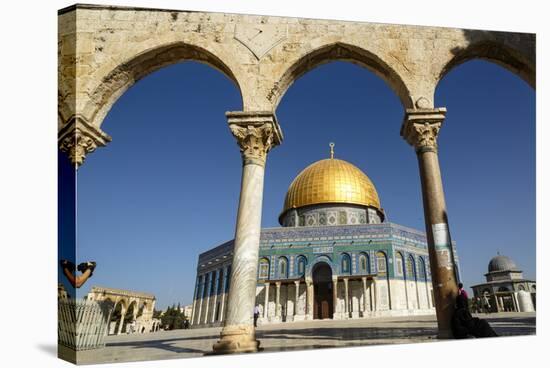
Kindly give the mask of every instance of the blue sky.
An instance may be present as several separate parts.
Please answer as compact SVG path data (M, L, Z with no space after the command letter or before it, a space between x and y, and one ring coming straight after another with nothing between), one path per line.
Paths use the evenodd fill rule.
M78 172L78 261L95 260L98 265L93 277L78 293L81 297L94 285L150 292L157 296L157 309L179 302L191 303L198 254L233 237L240 184L241 162L238 146L228 130L224 112L242 109L239 91L223 74L203 64L188 62L163 68L140 81L120 98L106 117L102 129L113 137L113 142L91 154ZM483 281L488 262L497 252L512 257L529 278L535 278L535 92L521 79L497 65L482 61L470 61L452 70L441 82L436 92L436 106L445 106L449 110L439 138L439 153L452 237L457 243L464 283L469 286ZM353 163L364 171L375 184L389 221L425 231L417 162L413 149L398 135L404 111L397 97L383 81L367 70L349 63L333 62L310 71L291 86L276 111L285 136L284 143L270 152L266 170L262 225L266 227L279 226L277 222L287 188L294 177L310 163L328 157L328 142L336 142L335 156Z

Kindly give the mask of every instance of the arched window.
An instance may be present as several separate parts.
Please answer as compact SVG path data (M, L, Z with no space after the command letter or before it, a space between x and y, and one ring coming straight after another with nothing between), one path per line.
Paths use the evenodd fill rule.
M296 266L298 276L303 276L305 272L306 262L307 264L306 258L303 256L299 256L297 259L297 268Z
M269 261L267 258L263 258L260 260L259 267L259 278L263 279L267 279L269 276L269 265L270 267Z
M396 257L396 265L395 267L397 276L403 276L404 274L403 269L404 271L404 266L403 255L400 253L402 252L397 252Z
M416 279L416 275L415 264L414 259L412 255L409 255L409 257L407 257L406 266L406 272L407 278L411 280L415 280Z
M522 291L520 290L525 290L525 287L523 285L519 285L518 288L518 290Z
M349 255L344 253L342 256L341 261L341 267L342 273L350 273L350 264L351 262L350 257Z
M280 257L279 260L279 278L287 278L288 276L288 262L286 258L287 257Z
M384 252L380 251L376 253L377 263L377 269L378 275L386 275L387 271L387 260L386 256Z
M362 253L359 257L359 268L361 273L369 273L369 266L368 257L366 254Z
M423 280L427 280L427 276L426 271L425 262L423 258L424 257L419 257L419 278L421 278Z

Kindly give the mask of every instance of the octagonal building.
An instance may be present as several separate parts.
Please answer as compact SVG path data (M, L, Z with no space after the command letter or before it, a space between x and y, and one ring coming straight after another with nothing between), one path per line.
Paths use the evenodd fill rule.
M262 228L258 264L256 303L260 312L259 324L323 319L375 318L381 316L427 315L435 313L426 236L424 232L385 221L386 217L374 184L362 170L347 161L336 159L331 146L331 157L311 164L298 174L289 186L279 218L280 228ZM225 316L233 247L233 239L199 255L191 324L195 327L222 325ZM458 276L458 260L453 242L453 254L456 272Z

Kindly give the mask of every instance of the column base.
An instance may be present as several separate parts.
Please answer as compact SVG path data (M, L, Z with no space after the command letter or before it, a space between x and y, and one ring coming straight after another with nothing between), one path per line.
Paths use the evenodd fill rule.
M454 339L454 337L451 329L445 330L439 330L437 336L438 339Z
M209 355L243 353L250 353L260 351L260 341L256 340L253 326L227 326L229 327L224 327L220 335L220 340L213 345L213 352L208 354Z

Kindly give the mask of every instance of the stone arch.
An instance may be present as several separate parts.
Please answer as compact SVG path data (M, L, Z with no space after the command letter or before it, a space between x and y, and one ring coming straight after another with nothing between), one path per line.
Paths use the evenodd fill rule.
M144 77L166 66L186 61L194 61L206 64L221 72L235 84L241 96L241 101L243 96L241 85L232 69L215 54L201 47L185 42L174 42L154 47L132 56L127 60L119 64L104 76L98 86L91 92L90 97L83 110L83 114L91 125L100 128L105 117L114 104L131 86Z
M300 55L292 64L275 82L267 97L273 104L273 110L275 110L288 89L295 81L308 72L321 65L334 61L346 61L366 68L385 81L399 98L404 108L412 107L409 89L397 71L393 68L378 55L364 48L346 43L340 42L337 42L324 45Z
M462 48L457 47L450 51L454 55L443 67L438 76L435 84L436 88L440 81L454 68L461 64L473 59L481 59L486 60L501 66L518 76L535 89L536 79L536 69L534 60L530 60L526 53L519 50L507 44L503 41L482 39L483 40L474 41ZM476 32L483 32L481 31L465 31L466 38L476 38Z
M331 268L332 273L333 275L337 274L336 271L333 261L331 257L323 254L316 257L312 262L307 264L306 266L306 270L305 275L309 278L313 277L312 276L312 271L314 267L317 263L324 262L328 264Z

